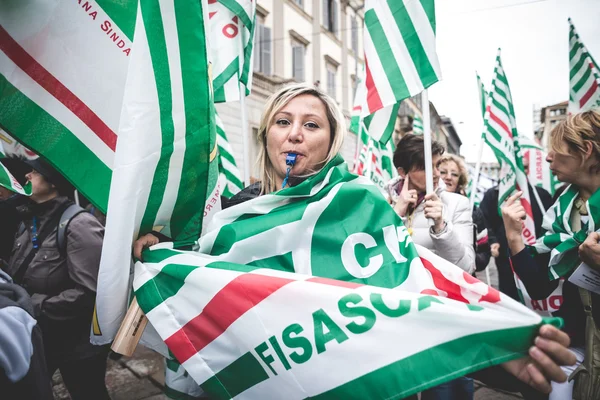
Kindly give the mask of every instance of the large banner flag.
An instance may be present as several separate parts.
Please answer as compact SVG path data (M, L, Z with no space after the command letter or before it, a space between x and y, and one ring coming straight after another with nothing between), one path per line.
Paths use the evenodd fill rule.
M526 355L543 318L421 247L416 247L401 220L368 179L349 173L340 155L316 175L291 188L257 198L217 214L198 244L199 252L174 250L171 243L159 244L144 253L145 263L136 263L134 287L138 303L176 358L212 399L312 398L327 399L361 398L373 399L402 398L471 372Z
M570 18L569 19L569 62L570 74L569 78L570 86L569 112L573 114L591 109L600 106L600 71L599 67L581 40Z
M498 203L500 208L505 200L517 190L523 192L521 201L527 215L523 225L522 235L526 244L535 244L536 235L527 180L520 152L520 140L517 132L514 109L508 81L502 65L499 48L496 60L496 64L487 106L484 124L484 138L486 142L492 149L501 165Z
M39 156L21 144L7 133L0 128L0 158L4 157L7 158L13 158L26 159L30 160L37 159Z
M243 189L244 186L242 181L241 174L236 164L232 149L227 138L224 125L221 119L215 111L216 132L217 134L218 162L223 196L229 198L236 194Z
M365 25L364 36L367 100L361 111L363 116L371 114L378 110L397 103L419 93L441 79L441 72L436 52L436 44L435 40L436 24L434 0L410 0L406 1L388 0L365 0Z
M246 96L250 91L252 80L252 61L254 38L256 0L208 0L208 13L210 21L210 30L208 31L210 46L209 56L212 66L214 97L214 102L221 102L236 101L240 99L240 80L246 88Z
M520 136L522 155L523 153L523 159L527 159L529 162L529 171L527 177L531 185L534 186L540 187L547 191L553 196L557 188L562 184L557 179L550 169L549 164L546 160L547 155L544 151L542 147L533 140L524 136Z
M20 2L0 2L0 127L36 153L43 155L51 164L74 184L80 192L102 211L106 213L108 201L108 189L110 185L128 65L131 56L137 1L112 2L91 0L82 2L51 0L32 0Z
M134 44L126 84L122 116L111 184L108 215L98 283L96 317L92 338L95 343L107 343L114 337L127 306L130 271L131 244L137 236L155 229L183 243L193 243L200 235L204 216L210 208L219 208L216 135L214 121L214 108L210 86L205 26L204 3L192 0L161 0L159 4L152 0L140 0L136 22Z

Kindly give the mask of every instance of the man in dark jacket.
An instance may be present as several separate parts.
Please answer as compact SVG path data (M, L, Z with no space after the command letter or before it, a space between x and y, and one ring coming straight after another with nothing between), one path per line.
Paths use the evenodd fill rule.
M509 253L505 230L502 218L499 212L498 203L499 191L497 186L486 191L480 204L480 208L484 216L488 230L488 234L492 256L495 257L495 262L498 270L499 284L500 291L518 301L520 300L518 294L509 259ZM536 235L540 237L544 211L540 207L533 193L533 188L528 182L528 187L531 199L532 209ZM546 210L553 204L552 198L548 192L542 188L535 187L543 206Z
M35 317L42 328L48 371L52 374L56 369L60 369L63 380L73 399L109 399L104 380L108 348L90 345L89 338L104 229L91 214L83 211L66 221L62 220L63 212L73 203L59 192L72 190L62 176L46 163L40 160L31 163L34 170L25 176L32 184L31 203L19 208L25 226L16 238L12 255L6 272L31 295ZM66 224L65 234L66 242L64 249L58 245L58 224Z

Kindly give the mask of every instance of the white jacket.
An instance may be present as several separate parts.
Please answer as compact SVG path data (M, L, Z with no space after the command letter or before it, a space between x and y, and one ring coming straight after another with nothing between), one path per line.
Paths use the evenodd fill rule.
M444 205L443 210L443 217L447 227L442 232L435 234L430 228L428 220L424 216L424 201L420 203L414 212L412 219L412 238L415 243L423 246L470 274L475 270L475 250L473 244L473 228L472 215L468 199L464 196L446 191L444 183L440 180L436 193ZM403 182L403 178L397 178L390 181L387 187L392 203L394 205ZM407 217L402 217L403 222L407 225Z

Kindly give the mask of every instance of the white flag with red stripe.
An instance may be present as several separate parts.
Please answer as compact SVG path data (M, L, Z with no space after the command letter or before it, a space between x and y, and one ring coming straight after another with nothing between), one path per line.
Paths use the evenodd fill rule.
M206 233L198 242L198 252L174 250L169 242L157 245L144 253L144 263L136 263L134 285L137 301L178 361L212 399L316 398L321 399L367 398L372 399L403 398L456 377L524 355L543 320L540 316L425 249L415 246L397 214L367 178L350 174L340 155L317 174L296 186L231 207L216 215Z
M520 152L520 140L517 130L513 103L507 78L502 65L499 48L486 111L484 125L484 139L494 152L501 165L498 203L500 208L506 199L516 191L522 191L521 202L526 211L526 218L523 223L522 237L527 245L535 243L536 235L529 191Z

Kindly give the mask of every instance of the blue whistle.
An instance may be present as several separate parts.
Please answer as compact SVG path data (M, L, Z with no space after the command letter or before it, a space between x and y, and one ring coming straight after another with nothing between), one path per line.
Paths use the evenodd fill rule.
M295 164L297 156L297 154L293 153L288 153L286 157L286 164L288 167L287 169L285 178L282 183L282 190L287 185L289 177L291 170Z

